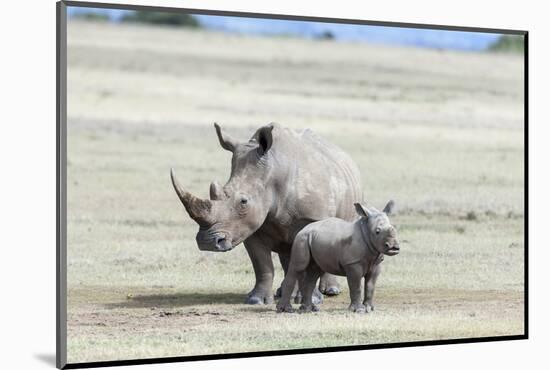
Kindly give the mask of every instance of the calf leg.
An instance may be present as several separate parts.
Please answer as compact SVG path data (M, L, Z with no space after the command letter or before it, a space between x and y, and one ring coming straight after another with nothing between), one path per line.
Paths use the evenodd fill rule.
M312 302L314 305L318 305L322 303L323 301L323 295L320 291L316 286L316 281L314 281L314 288L312 294ZM303 301L302 293L301 288L300 290L298 286L295 287L294 302L297 303L302 303ZM318 280L319 276L317 276Z
M285 277L287 276L290 259L290 252L288 253L279 253L279 259L284 272ZM316 287L313 292L312 299L313 304L317 305L322 303L323 299L322 293ZM298 284L296 284L292 293L291 298L293 298L295 303L302 303L302 295L298 287ZM282 294L282 282L280 287L277 289L275 294L275 298L280 298Z
M297 280L302 277L302 273L298 272L294 269L290 269L290 270L286 275L282 283L281 288L281 297L278 302L276 306L276 312L295 312L290 302L291 296L294 290L295 285Z
M290 300L295 288L297 280L302 280L303 274L310 262L311 257L307 242L307 238L302 237L302 238L297 237L292 248L291 257L287 272L281 286L281 297L277 305L277 312L292 312L292 308L290 302Z
M366 313L366 308L361 302L361 281L363 277L363 270L362 266L358 264L350 265L344 267L346 274L347 279L350 293L351 303L348 310L359 313Z
M381 271L381 265L375 265L367 274L365 278L365 288L364 286L365 294L363 303L366 308L366 312L370 312L374 310L373 300L376 281Z
M313 303L313 293L317 281L322 272L313 260L308 267L304 276L300 282L300 290L303 296L302 303L300 307L300 312L306 312L319 311L318 305Z

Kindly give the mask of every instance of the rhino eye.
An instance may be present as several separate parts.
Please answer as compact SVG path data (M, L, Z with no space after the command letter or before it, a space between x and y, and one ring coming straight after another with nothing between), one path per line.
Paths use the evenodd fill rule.
M381 229L377 227L375 231L377 235L378 234L379 234L381 230L379 230Z
M242 198L240 201L241 205L246 205L248 203L248 199L246 198Z

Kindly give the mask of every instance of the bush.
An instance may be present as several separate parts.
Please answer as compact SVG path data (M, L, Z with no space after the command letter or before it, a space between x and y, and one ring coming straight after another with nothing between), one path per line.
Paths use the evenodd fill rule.
M326 40L331 40L335 39L335 37L333 33L329 30L326 30L321 33L317 35L317 39Z
M520 35L501 35L498 40L489 47L489 51L507 52L524 53L524 37Z
M191 15L187 14L164 12L136 11L122 17L121 22L135 22L152 24L176 26L193 27L200 27L199 22Z

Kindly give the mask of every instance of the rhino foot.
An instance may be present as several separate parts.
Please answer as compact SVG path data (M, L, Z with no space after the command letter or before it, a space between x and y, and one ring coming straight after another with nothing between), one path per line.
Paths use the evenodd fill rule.
M329 296L335 296L341 293L341 290L338 285L336 281L332 281L332 279L326 278L325 279L324 276L320 279L319 285L319 289L322 294Z
M273 296L274 295L265 293L257 292L254 290L248 294L246 299L244 303L254 305L263 304L269 304L273 303Z
M315 305L319 305L323 303L323 296L321 292L317 289L316 288L313 292L312 297L312 303ZM298 304L302 303L302 296L300 292L298 292L296 296L294 298L294 304Z
M319 312L319 306L318 306L314 304L310 305L306 305L302 304L299 308L299 313L306 313L315 312Z
M367 311L366 306L365 306L362 304L350 304L349 309L351 311L357 313L366 313Z
M364 303L365 307L365 311L366 313L370 313L370 312L374 311L374 306L370 304L366 303Z
M295 311L291 304L286 304L288 305L277 305L276 308L276 312L279 313L291 313L295 312Z
M338 287L332 286L324 290L323 294L327 295L328 296L335 296L340 294L341 292L341 291Z
M323 295L320 290L316 288L317 289L314 289L312 296L312 303L315 305L321 305L319 304L323 303Z

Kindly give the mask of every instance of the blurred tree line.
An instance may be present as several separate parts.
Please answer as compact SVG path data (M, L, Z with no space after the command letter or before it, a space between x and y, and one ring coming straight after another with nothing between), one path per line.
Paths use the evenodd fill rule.
M524 53L524 36L520 35L501 35L496 42L489 46L488 50L491 51L503 52L507 52Z
M132 11L120 18L120 22L126 22L141 23L161 25L180 26L198 28L200 25L196 18L188 14L168 12L136 11ZM108 14L90 11L90 12L78 13L74 15L75 18L93 21L108 21L111 19Z
M123 16L121 19L122 22L133 22L163 25L180 26L197 28L201 26L198 21L192 15L180 13L170 12L135 11Z
M108 15L103 13L93 12L86 12L84 13L78 13L73 16L75 18L86 20L95 21L109 21L110 19Z

